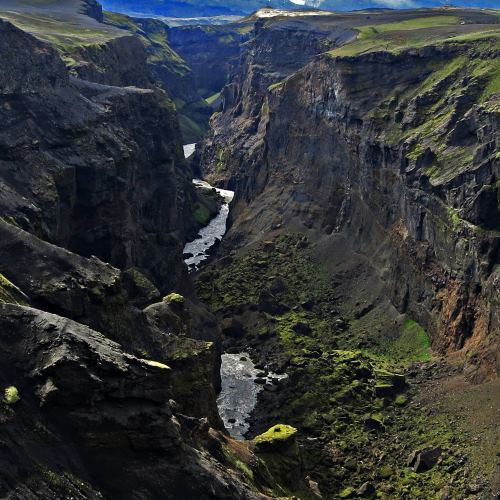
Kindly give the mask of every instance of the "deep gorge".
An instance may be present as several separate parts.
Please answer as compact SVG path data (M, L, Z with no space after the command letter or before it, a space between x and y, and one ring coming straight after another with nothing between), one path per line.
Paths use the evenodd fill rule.
M500 310L500 238L498 36L500 16L494 9L446 9L273 15L267 10L228 25L169 27L159 20L106 12L94 1L0 2L0 294L0 498L212 499L317 498L489 499L498 497L500 485L498 453Z

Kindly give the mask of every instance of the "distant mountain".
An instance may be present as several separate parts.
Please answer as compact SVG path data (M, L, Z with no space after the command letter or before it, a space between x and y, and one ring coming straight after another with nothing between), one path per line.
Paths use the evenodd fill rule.
M246 15L262 7L293 8L298 6L289 0L174 0L105 0L101 2L104 8L108 10L178 17L197 17L227 15Z
M172 17L197 17L227 15L246 15L262 7L272 7L286 9L309 7L343 11L348 10L355 10L371 8L412 8L441 6L445 4L445 0L101 0L105 9L115 11ZM483 7L498 8L498 0L452 0L453 5L465 7Z

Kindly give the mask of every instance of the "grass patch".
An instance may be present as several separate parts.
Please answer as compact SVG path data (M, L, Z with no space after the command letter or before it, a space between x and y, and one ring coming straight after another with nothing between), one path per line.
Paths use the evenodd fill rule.
M413 320L406 320L401 329L400 336L395 339L382 339L379 344L372 348L370 351L384 358L402 365L406 365L416 361L428 361L431 359L430 348L431 346L429 336L423 327Z
M457 25L459 21L458 16L431 16L396 22L376 25L362 26L355 27L359 32L357 37L354 41L334 50L329 52L332 56L352 56L376 50L384 50L391 51L421 44L424 44L436 36L439 37L439 32L434 34L428 29L433 28L453 25Z
M110 40L124 35L125 33L112 27L104 25L98 28L94 25L87 24L78 17L71 20L62 17L58 19L57 15L49 16L45 16L42 14L32 14L23 12L1 11L1 17L6 19L19 28L31 34L37 38L54 45L61 49L66 50L70 48L106 43Z
M221 93L219 92L205 99L208 105L214 105L215 102L221 97Z

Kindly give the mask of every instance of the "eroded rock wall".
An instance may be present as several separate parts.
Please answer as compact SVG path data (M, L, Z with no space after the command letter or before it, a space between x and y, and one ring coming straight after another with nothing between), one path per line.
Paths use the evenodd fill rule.
M269 76L282 71L289 39L297 36L291 27L283 47L276 43L271 51L265 41L277 28L268 28L266 36L257 35L239 79L225 89L225 111L213 121L214 136L206 142L200 156L213 180L236 188L236 202L231 213L232 228L229 238L247 243L277 227L299 227L317 234L340 234L346 237L353 252L365 255L386 285L386 292L397 309L416 318L429 330L436 352L464 355L466 373L476 382L495 375L498 370L499 331L498 221L498 96L484 94L484 81L467 72L466 66L454 65L463 58L475 57L486 64L499 55L479 44L454 44L410 50L397 55L385 52L343 58L322 54L281 82L272 85ZM431 76L444 67L450 70L436 78Z

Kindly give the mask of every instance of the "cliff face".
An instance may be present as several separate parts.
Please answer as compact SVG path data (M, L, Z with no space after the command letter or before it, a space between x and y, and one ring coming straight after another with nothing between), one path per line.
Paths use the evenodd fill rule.
M22 227L49 241L87 256L93 254L121 268L137 267L154 280L160 289L165 290L175 285L176 275L172 271L173 264L179 257L183 240L184 187L190 185L184 170L174 109L166 97L147 89L114 87L70 79L60 59L52 49L4 24L4 36L13 40L11 48L3 51L3 63L11 68L10 74L4 76L2 118L6 124L1 133L2 209L4 216L11 217ZM17 57L15 48L19 42L30 56L17 58L19 67L10 63ZM16 88L13 82L24 82L24 88ZM36 57L33 64L29 64L30 58Z
M70 76L56 49L6 22L0 22L0 64L5 70L0 78L1 124L0 131L0 365L0 422L4 433L0 451L0 495L24 498L98 498L179 497L258 498L223 451L226 441L214 401L218 377L220 331L213 317L194 297L181 254L195 199L190 173L184 163L177 119L172 103L161 90L127 85L152 81L146 66L121 61L122 51L145 62L144 49L130 37L119 38L95 53L98 64L104 67L106 52L111 58L104 74L86 73L94 82ZM174 289L186 295L161 296Z
M251 23L239 23L234 25L224 26L191 26L171 28L168 35L169 44L179 53L192 69L197 88L206 93L207 98L220 91L235 73L238 65L241 47L250 37L253 26Z
M488 74L477 70L494 63L499 54L495 46L472 42L423 47L396 54L381 52L357 56L322 55L279 84L268 86L274 69L284 77L281 67L292 58L281 57L295 31L271 51L265 41L278 28L270 27L256 37L240 79L225 89L225 112L213 121L214 138L206 142L201 154L213 178L236 188L238 197L232 215L234 241L252 241L243 233L269 232L274 226L301 227L318 235L343 235L353 253L363 255L385 284L386 293L398 311L410 314L428 329L437 352L463 354L466 374L478 382L498 373L499 324L498 307L499 286L498 191L498 96L488 90ZM459 64L468 58L476 58L475 67ZM265 70L256 72L262 63Z

